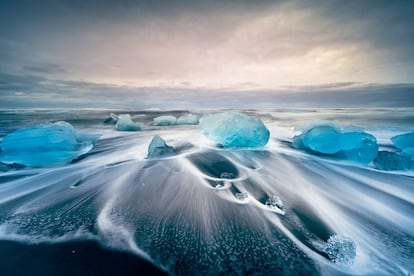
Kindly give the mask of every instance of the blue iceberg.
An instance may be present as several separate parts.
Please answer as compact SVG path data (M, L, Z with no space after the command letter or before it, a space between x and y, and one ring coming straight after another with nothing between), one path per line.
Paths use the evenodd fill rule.
M122 114L118 116L118 120L116 124L116 129L120 131L138 131L142 129L143 127L144 126L140 123L134 122L129 114Z
M410 132L412 133L408 133L395 136L391 138L391 140L397 149L398 148L404 155L414 156L414 132Z
M147 157L150 158L157 158L175 155L176 152L174 148L166 144L166 143L159 135L155 135L149 145L148 149L148 153Z
M374 160L378 152L378 147L376 139L373 135L369 134L358 128L352 127L341 129L336 122L326 121L322 121L303 128L301 134L293 137L293 146L297 148L308 150L316 154L331 155L338 158L365 164L367 164Z
M165 116L160 116L153 119L153 125L155 126L159 126L176 125L177 123L177 119L175 116L167 115L163 115Z
M253 148L262 147L267 144L271 133L269 131L260 119L254 118L244 114L235 112L226 112L224 113L214 114L203 117L200 121L200 130L206 137L218 143L226 148L237 147L244 147Z
M178 118L176 124L179 125L197 125L199 122L199 117L197 115L191 114L186 114L188 115L181 116Z
M0 161L7 164L12 164L14 163L26 166L35 167L43 167L64 165L69 163L74 159L86 153L92 149L95 142L99 139L99 135L85 134L77 133L70 123L63 122L47 123L17 130L4 137L0 145L1 150Z
M348 238L337 235L332 235L328 240L323 250L328 256L331 261L335 263L346 264L353 264L356 254L356 246L355 242Z
M389 171L394 170L409 170L414 169L414 162L412 157L404 155L401 154L396 152L380 151L374 161L374 164L377 169Z

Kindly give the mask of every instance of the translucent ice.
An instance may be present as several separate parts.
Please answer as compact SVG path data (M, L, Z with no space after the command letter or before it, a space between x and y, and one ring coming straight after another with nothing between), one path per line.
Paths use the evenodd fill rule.
M244 199L248 198L248 193L246 192L237 192L236 194L235 192L235 197L239 200L246 200Z
M233 173L229 172L223 172L220 174L220 178L225 179L234 179L235 177L235 175Z
M265 203L265 205L271 208L277 208L281 210L284 210L284 206L282 200L276 195L271 195L267 200Z
M149 145L148 150L148 158L156 158L168 156L175 155L175 151L176 152L174 148L166 144L166 143L159 135L155 135Z
M381 170L407 170L414 169L414 162L410 156L406 156L396 152L380 151L377 156L374 162L375 167Z
M20 129L7 135L2 141L0 146L1 148L0 161L9 164L15 163L27 166L36 167L42 167L63 165L69 163L74 159L92 149L94 143L99 139L99 135L84 134L80 134L75 131L71 124L62 121L61 122L42 124Z
M128 114L122 114L118 116L118 120L116 124L116 129L120 131L137 131L141 130L143 126L141 123L133 122L131 116Z
M410 132L412 133L408 133L395 136L391 138L392 141L395 146L399 149L400 149L403 154L407 155L414 156L414 132Z
M254 118L244 114L235 112L226 112L224 113L214 114L203 117L200 121L200 130L206 137L218 143L227 148L236 147L247 147L254 148L261 147L267 144L270 135L269 131L260 119Z
M104 124L111 124L115 125L117 122L119 118L117 117L119 116L113 113L110 113L110 116L104 120Z
M323 250L328 256L331 261L335 263L348 264L352 264L356 255L356 245L351 239L337 235L332 235L328 240Z
M195 115L191 114L186 114L188 115L181 116L178 118L176 124L179 125L194 125L198 124L199 120L199 117Z
M177 123L177 119L175 116L167 115L163 115L165 116L160 116L153 119L153 125L155 126L159 126L176 125Z
M324 121L302 128L302 134L293 137L293 146L297 148L306 149L318 154L332 155L339 158L366 164L371 162L377 155L378 151L378 147L376 139L373 135L363 132L362 129L349 127L342 130L335 122Z

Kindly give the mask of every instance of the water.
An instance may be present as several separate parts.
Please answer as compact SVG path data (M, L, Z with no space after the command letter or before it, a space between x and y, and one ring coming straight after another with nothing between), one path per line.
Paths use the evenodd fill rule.
M371 165L360 165L312 155L291 146L295 126L308 123L315 119L334 119L345 125L359 126L377 137L381 148L390 148L392 136L414 130L414 111L407 109L280 109L276 110L245 110L247 114L261 118L271 132L271 139L265 148L253 150L225 149L217 147L200 133L197 126L151 126L152 118L163 115L182 116L187 111L153 111L74 110L0 111L0 137L4 136L15 129L41 122L68 121L79 131L103 134L92 151L66 166L55 168L23 168L19 166L0 172L0 240L15 241L31 246L81 241L93 241L110 250L129 252L170 274L233 274L336 275L346 274L369 275L409 275L414 273L414 172L378 171ZM349 239L356 249L355 255L345 255L346 263L336 262L326 252L327 240L336 235ZM144 130L137 132L117 132L113 125L103 124L110 113L131 113L134 120L144 123ZM146 159L148 145L154 135L160 135L168 144L176 148L177 155L158 160ZM212 111L191 111L201 116Z

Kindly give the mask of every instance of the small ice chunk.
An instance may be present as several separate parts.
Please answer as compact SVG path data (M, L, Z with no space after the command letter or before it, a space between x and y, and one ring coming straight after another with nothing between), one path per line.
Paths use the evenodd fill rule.
M335 263L346 264L353 264L356 254L356 243L349 238L340 236L335 234L329 238L323 250L328 256L331 261Z
M175 155L176 152L174 148L166 144L166 143L159 135L155 135L149 145L148 150L148 158L158 158L168 156Z
M276 195L271 195L267 200L265 204L267 206L271 208L276 208L282 210L284 209L284 206L282 200Z
M226 148L239 147L244 147L253 148L262 147L266 145L271 134L261 120L241 113L233 112L226 112L205 116L200 121L200 130L206 137L218 143Z
M138 131L142 129L143 127L143 125L142 124L137 122L133 122L131 117L130 114L122 114L118 116L118 120L116 124L116 129L119 131Z
M110 113L110 116L104 120L104 124L110 124L115 125L118 120L118 115L114 114L115 113Z
M380 151L374 161L374 164L377 169L389 171L390 170L409 170L414 168L414 162L412 158L413 157L403 155L399 153L396 152Z
M248 193L246 192L237 192L236 194L235 192L235 197L239 200L243 200L247 198L248 197Z
M234 179L235 177L235 175L233 173L229 172L223 172L220 174L220 178L225 179Z
M391 138L391 140L395 146L396 147L405 155L414 156L414 132L409 132L411 133L407 133L395 136Z
M4 163L11 164L15 163L26 166L37 167L43 167L63 165L69 163L74 159L91 150L95 142L99 139L99 135L77 133L74 129L72 125L67 122L61 121L62 122L40 124L31 127L19 129L7 135L2 141L0 147L1 148L0 161Z
M24 166L23 165L15 164L17 163L8 164L0 162L0 172L4 172L17 169L24 168Z
M191 114L186 114L188 115L181 116L178 118L176 124L179 125L197 125L199 122L199 117L195 115Z
M378 152L378 147L376 139L373 135L366 133L359 129L353 127L342 130L341 129L336 122L326 121L322 121L303 128L302 134L293 137L293 146L297 148L305 149L317 154L333 155L339 158L360 163L367 164L374 160Z
M175 116L167 115L163 115L165 116L160 116L153 119L153 125L155 126L159 126L176 125L177 123L177 119Z

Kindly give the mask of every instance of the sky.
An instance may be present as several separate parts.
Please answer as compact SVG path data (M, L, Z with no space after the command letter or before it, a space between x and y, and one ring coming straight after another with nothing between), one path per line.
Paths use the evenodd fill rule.
M227 0L193 1L71 0L1 0L0 5L0 108L57 108L61 107L104 108L187 108L191 107L244 108L301 107L313 106L334 107L414 106L414 1L335 1L245 1Z

